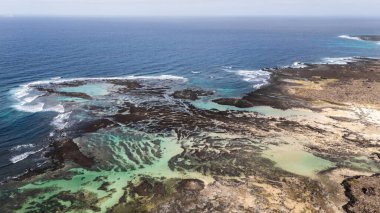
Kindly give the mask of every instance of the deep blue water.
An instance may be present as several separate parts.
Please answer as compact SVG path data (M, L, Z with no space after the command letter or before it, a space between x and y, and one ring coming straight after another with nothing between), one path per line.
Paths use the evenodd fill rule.
M32 150L38 150L43 144L52 127L49 124L56 113L50 112L33 113L18 111L12 106L16 104L11 94L11 90L27 82L48 79L55 77L69 78L78 77L96 77L138 75L157 75L168 74L186 77L190 86L198 86L215 90L222 96L237 96L252 90L252 82L243 81L243 77L231 72L226 72L226 67L233 71L242 70L256 70L260 68L289 65L296 61L307 62L317 62L327 57L371 56L376 57L380 56L380 45L373 42L358 41L338 38L341 34L380 34L380 20L367 19L255 18L224 18L204 19L200 18L160 19L115 19L33 18L1 18L0 23L0 179L12 175L16 175L30 166L40 162L39 158L29 157L16 163L9 161L13 157ZM23 144L35 144L34 147L15 147Z

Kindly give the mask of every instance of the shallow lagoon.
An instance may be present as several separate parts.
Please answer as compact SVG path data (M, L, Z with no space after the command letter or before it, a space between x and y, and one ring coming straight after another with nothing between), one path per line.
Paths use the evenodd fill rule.
M335 165L334 163L324 159L316 156L301 149L301 147L292 145L282 145L280 146L269 146L268 149L263 152L263 156L267 157L275 162L278 167L292 173L309 177L315 177L316 174L321 171L334 167Z
M210 110L227 111L231 110L232 111L251 112L255 112L265 116L276 117L287 117L300 116L311 115L314 113L310 110L306 109L290 109L286 110L276 109L272 107L268 106L258 106L246 108L239 108L234 106L224 105L219 104L214 102L212 102L212 100L208 98L198 100L190 102L196 107L202 109Z
M87 84L73 87L65 87L60 89L59 91L68 92L74 92L83 93L87 94L91 96L103 96L109 94L109 92L110 88L114 85L103 83L91 83Z
M67 171L75 174L69 179L57 179L47 180L43 179L20 188L20 190L24 191L40 189L49 191L40 193L37 197L29 199L27 203L17 212L24 212L33 209L36 204L46 202L47 199L55 196L60 193L67 191L71 193L76 193L81 192L92 193L98 200L97 206L101 208L101 212L105 212L109 208L117 204L124 192L124 188L132 181L138 181L138 177L145 176L160 178L196 178L208 183L212 181L212 177L205 176L199 173L189 171L185 172L175 171L171 170L168 165L169 160L176 155L180 154L183 150L180 144L174 135L165 135L149 134L124 128L120 130L125 135L110 135L106 138L113 140L102 141L102 138L98 138L100 142L107 142L109 150L87 150L95 153L98 151L110 152L114 153L113 157L115 161L120 163L120 165L115 165L107 170L100 169L96 170L89 170L82 168L74 168ZM142 163L135 168L126 170L123 167L131 161L130 156L126 155L125 150L119 150L123 143L133 143L137 144L148 143L153 140L157 141L159 146L160 152L158 158L151 156L153 160L148 164ZM99 189L104 182L108 182L107 191ZM134 156L137 158L139 157L135 152ZM73 205L67 203L67 206ZM103 134L107 134L105 131Z

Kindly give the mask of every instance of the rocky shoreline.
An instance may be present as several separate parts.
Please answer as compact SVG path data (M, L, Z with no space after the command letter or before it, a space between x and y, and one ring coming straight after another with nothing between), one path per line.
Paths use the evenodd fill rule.
M358 36L361 40L370 41L380 41L380 36L378 35L361 35L359 36Z
M50 161L45 168L33 169L16 180L3 184L0 200L4 205L0 207L1 212L12 212L16 210L30 212L76 211L111 212L344 212L376 212L379 206L380 166L380 64L380 60L360 58L346 64L308 64L303 68L289 68L273 69L269 84L240 98L216 98L210 103L235 107L242 110L201 109L194 106L194 101L206 96L211 99L215 93L198 89L178 88L177 83L171 81L149 83L136 80L118 80L91 81L90 84L106 84L113 92L100 98L81 92L63 92L60 87L79 87L90 83L86 81L68 82L37 87L38 91L45 93L43 98L57 97L84 99L79 102L71 102L67 105L82 118L85 114L89 119L82 119L56 132L45 155ZM102 105L96 105L101 99Z

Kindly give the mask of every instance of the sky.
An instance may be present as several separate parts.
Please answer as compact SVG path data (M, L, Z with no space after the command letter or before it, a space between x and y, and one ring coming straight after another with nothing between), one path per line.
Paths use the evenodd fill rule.
M3 16L344 16L365 17L380 16L380 0L0 0L0 15Z

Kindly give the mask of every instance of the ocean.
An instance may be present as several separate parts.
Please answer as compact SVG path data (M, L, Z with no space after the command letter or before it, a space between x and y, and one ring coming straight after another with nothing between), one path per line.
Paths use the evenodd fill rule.
M32 82L60 82L66 79L89 78L142 78L147 75L152 79L186 79L186 88L201 88L214 91L218 97L238 97L261 86L267 82L269 75L260 69L287 66L302 66L302 63L344 63L354 57L380 57L380 43L353 39L348 35L380 34L380 20L370 19L336 18L172 18L24 18L0 18L0 180L19 175L29 168L41 165L45 162L42 151L49 143L48 138L63 116L58 105L51 106L59 108L48 108L40 103L30 104L35 98L26 87ZM86 90L97 93L103 92L97 87L91 87Z

